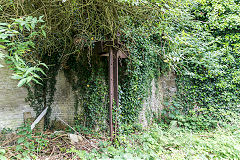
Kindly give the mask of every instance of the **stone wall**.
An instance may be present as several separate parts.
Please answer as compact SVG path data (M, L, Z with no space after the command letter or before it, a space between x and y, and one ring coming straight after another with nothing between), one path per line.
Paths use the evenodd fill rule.
M15 129L20 126L23 122L23 112L31 112L32 115L35 116L33 109L24 101L27 96L27 91L24 87L18 88L17 85L18 81L11 79L12 72L4 65L4 67L0 69L0 126L0 130L4 128L8 128ZM58 117L71 124L74 118L74 95L71 90L71 86L67 81L62 71L58 73L57 80L55 97L55 101L52 107L52 112L51 119L54 120ZM1 60L0 65L5 63Z
M160 118L161 111L164 107L164 102L167 101L171 101L172 98L175 94L177 90L175 81L176 77L176 75L172 72L170 72L162 76L158 79L154 79L151 84L151 91L149 91L150 95L144 102L142 111L140 112L139 119L140 123L145 127L152 123L154 116L156 117L154 118Z
M74 95L75 95L73 91L72 90L71 84L69 84L69 83L64 75L64 72L60 71L58 75L57 76L56 90L54 100L54 104L53 102L52 109L51 120L60 120L56 117L58 117L67 122L71 125L74 121L74 110L75 112L74 104L75 100Z
M23 112L30 112L34 115L33 111L25 101L25 100L27 93L26 89L17 87L17 81L10 78L12 74L12 72L5 66L2 68L0 68L0 130L3 128L10 128L14 129L21 125L23 122ZM1 60L0 64L5 64Z
M35 114L33 110L25 101L27 94L26 89L17 87L18 81L14 80L10 78L12 73L6 66L0 69L0 75L1 73L0 82L0 130L4 128L8 128L15 129L20 126L23 122L23 112L31 112L34 117ZM145 100L142 111L139 117L141 123L145 126L152 122L153 115L160 116L160 112L164 107L163 103L165 99L169 99L173 96L176 91L175 75L171 72L166 75L152 81L152 87L150 96ZM74 104L75 100L74 93L71 86L68 82L62 71L60 71L57 77L56 91L52 108L51 120L58 120L57 116L71 125L74 121L74 110L75 112ZM4 62L0 62L2 64Z

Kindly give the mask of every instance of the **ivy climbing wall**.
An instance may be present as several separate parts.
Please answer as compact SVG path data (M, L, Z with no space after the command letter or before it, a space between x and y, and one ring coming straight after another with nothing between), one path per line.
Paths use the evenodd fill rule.
M151 89L149 92L149 97L145 100L144 101L143 108L139 115L139 119L141 124L145 127L146 127L150 124L151 124L154 118L160 119L161 117L161 110L165 107L165 102L171 102L173 97L177 91L176 82L175 83L176 75L172 72L168 72L168 73L162 76L157 79L153 79L151 83Z
M28 104L25 100L27 93L26 89L17 87L17 81L10 79L12 72L6 67L0 68L1 77L0 78L0 129L7 128L15 129L20 126L23 122L23 112L31 112L34 117L35 114L33 110ZM160 112L164 107L164 101L171 101L171 97L173 97L176 91L175 76L171 71L169 73L159 78L152 81L149 93L149 96L144 102L142 111L140 112L139 119L140 123L142 123L144 127L148 126L154 118L160 118ZM52 106L52 113L50 119L53 120L59 120L58 117L70 124L74 123L75 99L76 91L73 91L71 85L65 76L63 71L60 71L57 76L56 90L54 98L54 102ZM79 112L81 109L79 107Z

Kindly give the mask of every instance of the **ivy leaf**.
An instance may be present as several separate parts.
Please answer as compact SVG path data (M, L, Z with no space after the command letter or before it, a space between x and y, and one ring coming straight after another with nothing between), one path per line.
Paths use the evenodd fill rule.
M25 25L25 26L28 31L31 31L30 25L28 24Z
M46 33L43 29L42 32L42 33L45 38L46 38Z
M16 151L19 151L23 149L24 148L20 145L17 145L16 147Z
M19 144L23 142L24 142L25 138L24 137L20 137L17 141L18 145Z

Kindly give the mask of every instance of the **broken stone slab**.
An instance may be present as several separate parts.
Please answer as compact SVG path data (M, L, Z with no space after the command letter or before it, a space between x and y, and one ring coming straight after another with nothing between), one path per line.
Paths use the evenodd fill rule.
M24 112L23 115L24 120L24 124L28 124L27 125L34 123L34 116L33 118L31 112ZM36 128L33 130L37 132L42 132L44 129L44 119L42 118L38 123L37 125L36 123Z
M83 137L81 135L73 134L69 134L69 139L70 139L72 144L77 143L83 141Z

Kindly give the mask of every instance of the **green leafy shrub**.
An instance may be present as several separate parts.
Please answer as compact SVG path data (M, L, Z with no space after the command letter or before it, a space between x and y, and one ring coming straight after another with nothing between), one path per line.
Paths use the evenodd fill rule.
M239 83L238 79L239 61L239 37L237 33L239 29L239 19L237 17L239 6L236 1L198 1L183 1L175 8L169 11L167 15L169 23L165 30L165 34L167 34L173 43L170 47L169 53L167 61L171 63L177 73L177 79L176 79L178 91L173 103L170 105L165 105L166 109L162 113L163 120L168 124L173 120L177 120L179 125L191 129L209 129L217 127L217 125L225 125L222 123L231 123L229 118L234 114L239 113Z
M166 159L171 160L178 159L182 160L187 159L238 159L240 152L239 145L240 147L239 141L240 135L238 130L227 128L218 128L211 132L202 131L194 132L188 130L184 130L180 128L169 129L165 130L158 126L159 125L154 124L151 128L142 132L138 132L138 134L124 135L120 135L121 138L120 145L115 146L115 147L107 142L102 142L99 144L100 150L94 150L89 153L72 148L67 152L74 153L78 158L87 159L116 159L114 160L123 159L150 159L148 160Z
M43 26L38 26L39 23L44 22L41 16L39 19L30 16L25 18L25 17L17 19L12 19L13 23L0 23L0 44L1 49L8 51L4 55L3 50L0 50L0 59L5 58L7 63L14 72L12 78L19 80L18 87L20 87L33 81L36 83L40 84L41 77L39 76L39 72L45 74L41 67L41 66L48 67L44 64L36 60L32 53L33 53L32 49L36 46L33 41L36 37L40 35L40 34L37 28L41 28L42 33L44 33Z
M32 132L31 127L29 124L27 124L18 128L17 133L20 137L17 140L17 144L15 150L20 154L17 154L15 158L22 159L36 159L37 157L36 153L37 154L41 153L47 146L48 148L48 140L44 139L44 135ZM37 138L35 137L34 139L34 136L37 136Z

